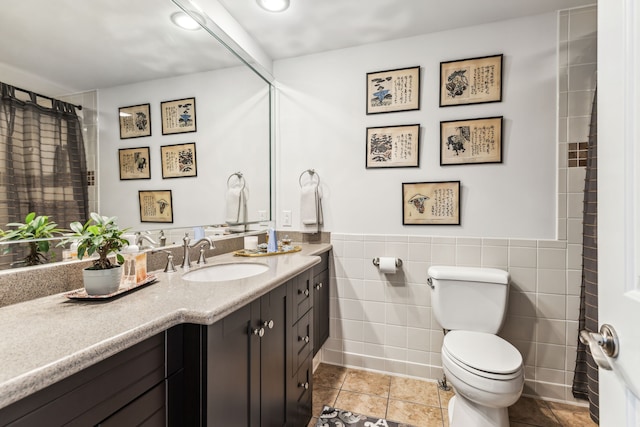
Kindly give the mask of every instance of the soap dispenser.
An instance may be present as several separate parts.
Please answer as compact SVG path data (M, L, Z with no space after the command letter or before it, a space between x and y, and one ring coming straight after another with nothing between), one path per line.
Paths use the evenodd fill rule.
M132 286L143 283L147 278L147 253L143 251L140 251L138 246L134 244L130 244L124 248L123 253L124 260L121 284L125 286Z

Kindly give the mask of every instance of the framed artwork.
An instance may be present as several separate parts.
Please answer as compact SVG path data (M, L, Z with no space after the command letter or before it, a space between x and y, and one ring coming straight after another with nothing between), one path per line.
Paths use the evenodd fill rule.
M366 168L405 167L419 167L419 140L420 124L414 124L412 125L403 125L384 127L367 127L366 156Z
M502 163L502 128L503 116L464 120L440 122L440 166L451 165L487 163Z
M150 156L149 147L139 147L133 148L119 149L119 162L120 180L151 179L150 168Z
M120 139L126 139L140 137L151 136L151 127L150 104L144 104L119 108L119 117Z
M420 66L415 67L367 73L366 77L367 83L367 104L366 113L371 114L401 111L420 110Z
M402 183L402 201L403 225L460 225L460 181L446 181L442 182L434 182Z
M171 190L160 190L158 191L139 191L140 221L142 222L173 223L172 193Z
M196 132L196 107L195 98L185 98L183 99L161 102L161 109L162 135L192 132Z
M181 144L161 146L162 178L169 178L192 177L197 176L196 149L196 143Z
M503 54L498 55L444 62L440 62L440 107L482 103L498 102L502 101L502 72Z

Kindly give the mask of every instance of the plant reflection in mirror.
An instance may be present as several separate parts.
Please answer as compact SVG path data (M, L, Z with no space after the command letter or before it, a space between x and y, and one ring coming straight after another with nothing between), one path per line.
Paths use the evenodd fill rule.
M31 212L25 218L25 223L9 223L5 226L16 228L5 231L0 230L0 241L15 241L39 239L49 239L61 234L64 230L58 228L58 224L50 220L48 216L36 216L36 212ZM50 253L50 242L46 240L28 242L30 250L28 254L23 260L24 265L29 266L48 263L49 259L45 254ZM3 249L3 253L8 253L11 249L7 247ZM51 251L52 258L56 255Z

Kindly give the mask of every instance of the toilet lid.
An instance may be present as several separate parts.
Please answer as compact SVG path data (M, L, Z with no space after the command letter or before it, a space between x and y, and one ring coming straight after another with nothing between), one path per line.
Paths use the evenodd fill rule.
M489 373L505 375L516 373L522 368L522 357L518 350L512 345L503 339L495 335L481 332L465 331L451 331L444 336L443 347L447 352L451 356L461 363L477 370Z

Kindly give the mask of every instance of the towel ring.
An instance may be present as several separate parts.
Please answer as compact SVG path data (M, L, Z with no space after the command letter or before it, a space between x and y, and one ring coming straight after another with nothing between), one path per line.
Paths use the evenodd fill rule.
M302 189L302 178L305 174L309 174L310 176L310 180L313 181L315 175L316 178L317 176L317 185L321 184L320 183L320 178L318 173L313 169L310 169L303 171L299 177L299 184Z
M235 176L236 176L238 181L241 182L242 186L241 187L241 191L244 190L245 186L246 186L246 182L241 172L236 172L232 174L231 174L228 179L227 182L227 187L230 188L229 184L230 184L231 179Z

